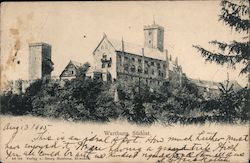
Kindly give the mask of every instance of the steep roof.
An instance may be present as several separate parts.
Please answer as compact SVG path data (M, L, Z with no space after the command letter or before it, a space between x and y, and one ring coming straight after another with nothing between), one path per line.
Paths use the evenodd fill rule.
M68 64L72 63L77 69L83 66L84 64L79 62L70 60L70 63Z
M157 49L151 48L146 47L132 43L126 42L127 41L123 41L124 48L124 52L126 52L132 54L141 55L142 57L142 49L144 49L144 56L147 57L160 60L166 60L166 53L162 52ZM122 41L120 40L112 39L108 38L108 42L109 40L110 42L117 52L118 51L122 51Z
M78 72L79 70L84 64L82 63L70 60L70 61L67 65L63 70L61 74L60 73L60 77L65 73L70 65L74 65L74 66Z

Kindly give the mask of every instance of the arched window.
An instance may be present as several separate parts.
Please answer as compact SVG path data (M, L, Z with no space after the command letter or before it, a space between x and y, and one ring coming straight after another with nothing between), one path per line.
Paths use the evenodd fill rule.
M142 70L141 66L138 66L138 73L142 73Z
M131 67L131 72L135 72L135 66L133 64Z
M128 71L129 67L128 64L124 64L124 70L127 71Z
M112 60L111 56L108 62L108 67L111 67Z
M147 74L148 74L148 68L145 68L144 73Z
M161 68L161 64L159 63L157 63L157 68L160 69Z
M105 61L107 59L107 55L104 53L103 52L103 57L102 57Z

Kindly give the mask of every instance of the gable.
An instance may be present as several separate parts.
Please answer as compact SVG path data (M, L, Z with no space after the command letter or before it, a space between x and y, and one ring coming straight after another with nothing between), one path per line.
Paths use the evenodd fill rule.
M110 51L108 52L113 51L114 51L116 50L109 40L108 39L106 35L105 35L100 42L96 48L93 53L95 55L101 52Z
M65 68L61 74L60 77L72 77L76 76L77 72L77 67L70 61L69 63Z

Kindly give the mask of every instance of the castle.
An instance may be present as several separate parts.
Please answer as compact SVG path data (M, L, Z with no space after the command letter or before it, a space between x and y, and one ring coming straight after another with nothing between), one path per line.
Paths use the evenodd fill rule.
M142 46L130 43L123 40L116 40L110 38L105 34L96 48L93 53L94 61L93 67L104 72L109 72L105 74L107 75L115 81L125 82L130 81L135 82L140 80L142 82L151 86L158 86L162 85L164 81L172 77L177 77L177 81L181 86L182 78L182 67L178 63L177 57L173 63L171 57L168 53L167 49L164 49L164 28L154 23L154 24L148 26L144 26L144 45Z
M79 69L87 65L87 68L84 77L104 80L102 81L118 82L122 84L141 82L152 88L159 87L166 81L173 79L181 88L183 77L182 67L178 63L178 57L174 61L168 53L168 50L164 48L164 28L154 23L154 24L148 26L144 26L144 45L142 46L127 42L122 39L121 40L111 39L105 33L99 43L94 50L92 54L94 61L91 66L89 63L82 64L71 60L62 72L60 76L60 80L70 80L76 77L79 73ZM29 60L28 64L29 76L29 81L11 81L10 84L13 93L25 92L25 89L34 81L38 79L51 79L51 71L53 71L53 63L51 60L51 45L44 43L33 43L29 45ZM200 84L200 87L208 88L206 86Z
M152 87L156 87L162 85L164 81L168 80L174 76L177 81L181 86L182 78L182 67L178 63L177 57L173 63L173 61L168 53L167 49L164 49L164 28L154 23L154 24L148 26L144 26L144 45L142 46L130 43L123 40L117 40L109 38L105 33L103 37L93 52L94 63L89 70L86 75L91 74L90 76L96 78L100 78L105 81L109 80L112 81L117 81L125 84L129 82L136 82L140 81ZM72 79L72 75L73 75L78 64L74 62L70 62L68 66L65 68L60 76L61 79Z

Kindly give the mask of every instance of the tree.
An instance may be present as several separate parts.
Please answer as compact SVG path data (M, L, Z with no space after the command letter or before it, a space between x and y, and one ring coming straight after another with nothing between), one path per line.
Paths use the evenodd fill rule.
M193 47L197 49L200 54L206 59L206 61L214 62L221 65L228 64L228 66L234 69L235 69L236 64L243 64L244 66L241 71L240 74L246 74L249 72L250 68L250 61L249 63L250 55L250 51L248 37L244 37L241 41L236 41L234 40L229 43L217 41L217 40L210 41L209 43L217 47L219 51L217 52L212 52L205 49L199 45L193 45ZM232 29L239 33L243 33L248 34L249 26L249 15L250 11L249 6L249 1L247 0L235 1L226 0L222 0L221 3L221 12L219 16L219 21L223 22ZM248 76L248 80L250 81L250 76Z
M76 76L78 78L85 78L86 74L86 73L90 67L90 63L86 62L85 64L84 62L84 65L80 67Z

